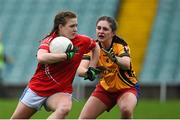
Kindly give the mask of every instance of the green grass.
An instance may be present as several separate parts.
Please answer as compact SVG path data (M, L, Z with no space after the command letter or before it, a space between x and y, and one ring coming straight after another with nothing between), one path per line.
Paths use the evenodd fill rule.
M170 100L165 103L161 103L157 100L140 100L135 110L134 114L134 118L139 119L180 119L180 112L179 114L180 108L180 101L178 100ZM15 108L17 104L18 100L14 99L0 99L0 119L9 119ZM72 110L68 116L69 119L74 119L78 118L78 116L84 104L84 101L76 102L74 101ZM100 117L99 115L99 119L115 119L119 118L119 111L117 107L114 107L109 113L107 112L103 113ZM43 108L42 110L36 113L32 118L37 119L43 119L47 118L50 113L51 112L46 112Z

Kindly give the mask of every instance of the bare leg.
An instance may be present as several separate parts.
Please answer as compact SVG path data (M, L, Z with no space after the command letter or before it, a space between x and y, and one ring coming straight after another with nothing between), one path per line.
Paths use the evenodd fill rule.
M118 100L118 103L117 103L121 111L121 118L124 119L132 119L133 117L133 112L135 107L137 103L137 99L135 95L134 94L130 92L128 92L124 93Z
M66 117L71 109L72 105L72 101L71 96L70 94L62 93L57 93L51 96L47 99L47 104L49 108L53 111L55 111L47 118L50 119L62 119Z
M11 117L11 119L28 119L38 110L29 107L24 104L21 102L19 102L17 106L15 111Z
M82 110L80 114L79 119L94 119L96 118L101 114L107 109L107 106L101 101L97 98L93 96L90 96L90 97L87 101Z

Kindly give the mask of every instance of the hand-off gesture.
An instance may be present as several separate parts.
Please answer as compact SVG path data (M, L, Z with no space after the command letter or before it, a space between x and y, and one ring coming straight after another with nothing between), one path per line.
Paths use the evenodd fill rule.
M102 71L98 69L91 67L89 67L87 72L86 73L84 77L84 81L85 80L89 79L90 81L94 81L96 77L96 75L100 74Z

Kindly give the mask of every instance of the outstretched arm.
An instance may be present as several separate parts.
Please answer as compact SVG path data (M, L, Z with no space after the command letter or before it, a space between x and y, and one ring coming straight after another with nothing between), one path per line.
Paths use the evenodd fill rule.
M97 77L95 76L101 72L101 71L97 69L96 68L97 63L98 63L100 51L99 45L95 45L97 46L91 51L91 55L87 56L90 58L82 59L82 60L77 71L77 72L80 77L84 77L84 79L88 79L92 81Z
M80 77L84 77L84 76L88 69L90 61L85 59L82 59L80 64L77 70L77 72Z
M94 49L92 50L92 54L91 59L89 65L89 67L94 67L95 68L98 62L100 53L100 48L98 44L96 42L96 45Z

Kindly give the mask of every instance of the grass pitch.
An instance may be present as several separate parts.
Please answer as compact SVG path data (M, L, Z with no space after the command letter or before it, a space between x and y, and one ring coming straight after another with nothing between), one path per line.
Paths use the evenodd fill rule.
M134 118L137 119L180 119L180 113L179 115L180 107L180 101L178 100L168 100L167 102L163 103L161 103L157 100L140 100L135 110L134 114ZM0 119L9 119L15 109L16 105L17 105L18 101L17 99L1 99L0 97ZM68 119L77 119L80 112L82 108L85 103L85 101L82 101L78 102L74 101L72 109L68 116ZM120 115L119 111L117 107L115 107L108 113L109 112L104 112L100 117L99 115L98 119L118 119ZM47 118L50 113L45 111L43 107L42 110L36 113L32 118L33 119L43 119Z

